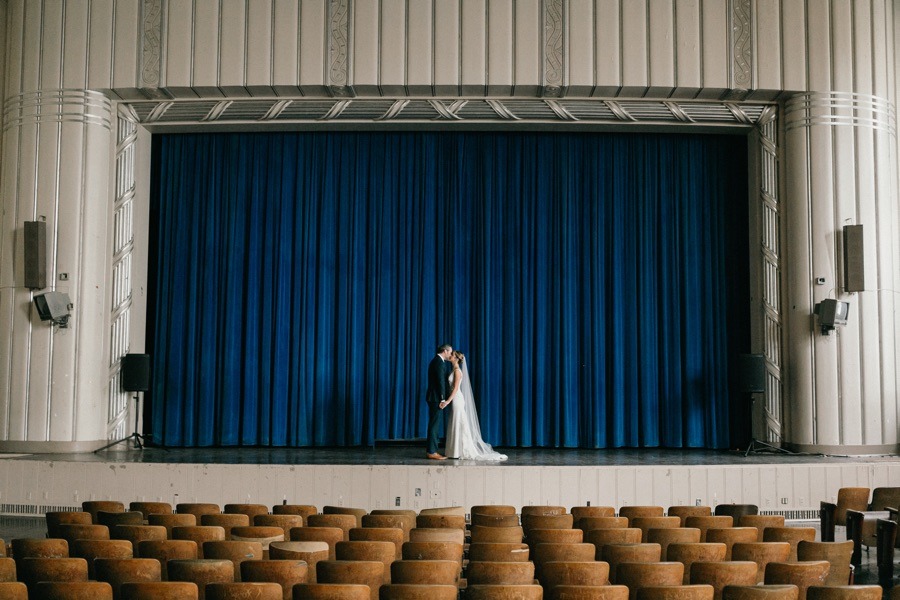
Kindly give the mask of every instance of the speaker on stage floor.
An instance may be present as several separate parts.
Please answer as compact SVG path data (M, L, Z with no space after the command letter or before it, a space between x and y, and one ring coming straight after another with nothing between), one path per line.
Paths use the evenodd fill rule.
M766 375L765 358L763 354L739 354L738 375L738 379L739 391L745 393L761 393L765 392L766 386Z
M150 390L150 356L147 354L126 354L122 359L121 363L122 383L123 390L132 392L145 391Z

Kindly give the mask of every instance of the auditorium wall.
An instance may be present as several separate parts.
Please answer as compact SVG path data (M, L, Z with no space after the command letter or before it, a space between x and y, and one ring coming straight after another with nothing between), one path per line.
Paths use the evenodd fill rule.
M480 102L495 112L476 126L502 129L527 123L592 130L715 128L689 116L697 102L712 102L737 119L728 128L745 130L755 151L750 183L754 223L754 350L766 354L770 388L757 408L757 437L801 448L867 453L898 449L898 320L896 301L900 272L900 218L897 195L895 8L892 0L388 0L2 0L5 33L0 238L0 450L42 451L87 449L130 432L132 401L118 386L120 355L144 349L150 135L156 131L352 127L474 127L464 107ZM74 305L67 330L40 322L30 304L35 291L23 287L23 222L47 220L51 287L69 294ZM846 224L864 224L866 292L844 293L841 230ZM831 336L821 335L812 312L825 297L850 301L850 322ZM412 99L428 99L438 118L396 120ZM747 106L772 105L767 123L742 121ZM358 105L365 116L339 122L333 117ZM579 117L576 108L613 114L609 119ZM665 119L641 113L641 105L668 113ZM320 109L323 118L302 116Z

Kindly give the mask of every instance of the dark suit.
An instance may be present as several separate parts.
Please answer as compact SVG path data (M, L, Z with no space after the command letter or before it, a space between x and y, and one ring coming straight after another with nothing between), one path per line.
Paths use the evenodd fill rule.
M453 365L448 361L444 361L440 356L436 355L429 364L428 371L428 385L425 398L429 408L429 420L427 434L427 453L432 454L438 451L439 428L442 411L439 404L448 397L450 391L449 386L449 368Z

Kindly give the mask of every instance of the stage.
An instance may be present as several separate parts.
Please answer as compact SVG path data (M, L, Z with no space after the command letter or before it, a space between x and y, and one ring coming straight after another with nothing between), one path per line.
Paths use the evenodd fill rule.
M85 500L104 499L180 502L246 502L273 505L281 502L355 507L420 509L434 506L491 504L532 505L659 505L739 503L757 504L763 512L784 514L788 519L817 519L819 500L833 500L839 488L851 486L875 487L900 484L900 456L854 457L758 453L745 456L743 451L644 449L587 450L567 449L502 449L510 460L497 464L455 460L435 461L426 459L422 447L390 444L371 447L316 449L280 448L247 448L114 450L97 453L41 455L0 454L0 515L24 516L77 507Z

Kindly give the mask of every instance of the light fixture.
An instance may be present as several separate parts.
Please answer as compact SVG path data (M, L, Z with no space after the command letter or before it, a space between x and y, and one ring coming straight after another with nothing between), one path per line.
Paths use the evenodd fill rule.
M67 293L52 291L35 296L33 299L34 304L39 316L42 321L49 321L63 328L67 328L70 315L71 301Z

